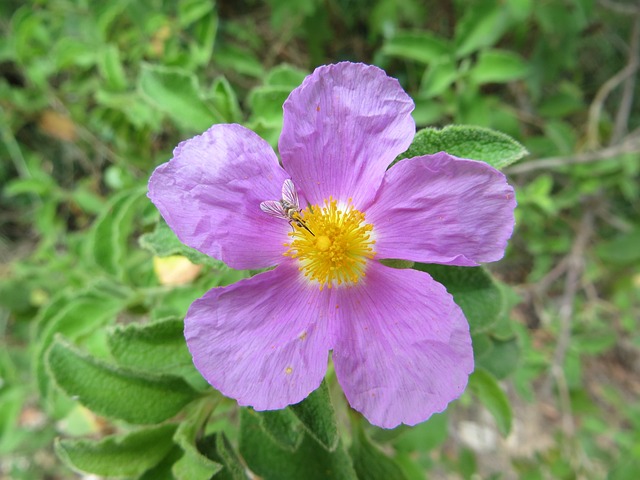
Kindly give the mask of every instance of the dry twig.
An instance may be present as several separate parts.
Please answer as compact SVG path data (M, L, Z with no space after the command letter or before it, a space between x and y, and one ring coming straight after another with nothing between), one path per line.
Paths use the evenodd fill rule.
M610 145L616 144L622 139L628 128L628 122L632 106L636 82L636 75L631 75L624 81L622 97L619 106L616 116L614 129L611 138ZM640 56L640 9L635 13L635 17L631 32L629 53L627 67L635 66L637 68Z
M629 135L626 140L616 145L595 151L582 153L570 156L565 156L549 157L530 161L507 168L503 171L510 174L521 174L543 169L549 169L560 168L568 165L575 164L591 163L612 158L620 155L640 152L640 137Z

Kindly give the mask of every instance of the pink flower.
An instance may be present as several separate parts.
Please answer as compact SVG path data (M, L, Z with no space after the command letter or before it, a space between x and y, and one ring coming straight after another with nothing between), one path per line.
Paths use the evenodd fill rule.
M484 163L440 153L403 160L387 170L388 165L409 146L414 136L413 103L397 82L375 66L341 63L317 68L285 101L283 128L279 143L282 167L269 144L241 125L215 125L203 134L179 144L171 161L157 167L149 182L149 196L182 242L239 269L276 268L229 286L212 289L192 304L185 319L185 336L197 370L220 392L258 410L278 409L301 401L319 386L325 374L330 350L338 379L351 406L376 425L389 429L401 423L414 425L439 412L462 393L474 366L468 322L443 286L421 271L385 267L379 259L400 259L467 267L501 259L513 228L514 193L503 174ZM300 211L292 204L294 192L281 192L286 179L291 179L300 199Z

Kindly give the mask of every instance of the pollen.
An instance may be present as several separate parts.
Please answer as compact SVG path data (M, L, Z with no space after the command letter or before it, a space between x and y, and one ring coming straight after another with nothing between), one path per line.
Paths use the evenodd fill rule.
M365 215L353 207L351 203L344 207L339 206L337 201L331 197L322 206L314 205L306 208L300 212L301 222L292 222L294 231L290 233L291 241L286 244L288 248L284 255L298 260L300 271L310 280L318 283L320 290L341 285L353 285L358 283L365 274L367 261L376 256L373 247L375 241L372 237L373 225L365 223Z

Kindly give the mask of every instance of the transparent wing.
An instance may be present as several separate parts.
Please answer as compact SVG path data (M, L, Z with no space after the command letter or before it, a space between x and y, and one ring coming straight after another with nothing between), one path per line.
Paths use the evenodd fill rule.
M299 210L299 199L295 187L291 179L286 179L283 184L282 191L282 199L297 210Z
M281 202L273 200L268 200L270 201L265 201L260 203L260 209L264 212L274 217L283 219L290 220Z

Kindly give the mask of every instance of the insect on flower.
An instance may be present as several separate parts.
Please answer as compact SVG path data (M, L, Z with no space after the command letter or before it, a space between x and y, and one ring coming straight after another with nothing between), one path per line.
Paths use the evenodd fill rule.
M282 189L282 200L272 200L261 202L260 207L262 211L274 217L286 220L291 224L293 222L298 226L304 228L310 233L315 236L311 230L306 225L300 215L300 208L298 195L292 180L286 179L283 184Z

